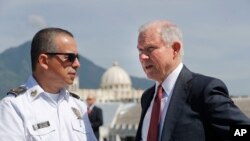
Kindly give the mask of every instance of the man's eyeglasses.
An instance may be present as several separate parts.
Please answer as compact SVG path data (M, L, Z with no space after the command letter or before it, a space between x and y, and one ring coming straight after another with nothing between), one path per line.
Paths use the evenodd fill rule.
M70 53L45 53L43 54L52 55L62 55L66 56L67 60L71 62L74 62L76 58L79 60L79 55L78 54Z

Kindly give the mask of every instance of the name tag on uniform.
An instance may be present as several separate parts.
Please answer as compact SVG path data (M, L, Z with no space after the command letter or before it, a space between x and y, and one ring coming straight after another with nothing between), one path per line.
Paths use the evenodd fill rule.
M32 126L34 130L35 131L39 129L49 127L50 125L49 121L44 121L46 122L43 122L36 124Z

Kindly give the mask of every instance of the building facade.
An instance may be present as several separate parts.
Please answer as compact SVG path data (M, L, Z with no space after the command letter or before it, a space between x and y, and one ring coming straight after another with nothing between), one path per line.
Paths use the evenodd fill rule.
M130 77L125 70L118 65L118 63L113 63L112 67L106 70L106 71L102 76L99 89L80 89L79 86L79 78L77 77L74 82L69 88L70 91L74 92L79 95L82 100L85 100L88 95L92 94L96 95L97 99L97 103L118 102L138 102L140 99L143 90L139 89L136 89L132 87L132 82Z

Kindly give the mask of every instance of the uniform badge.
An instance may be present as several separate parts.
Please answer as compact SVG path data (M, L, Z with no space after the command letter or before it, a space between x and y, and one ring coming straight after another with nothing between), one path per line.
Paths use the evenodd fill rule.
M72 106L72 110L75 115L76 115L77 119L81 119L82 116L81 115L80 111L77 109L73 107Z

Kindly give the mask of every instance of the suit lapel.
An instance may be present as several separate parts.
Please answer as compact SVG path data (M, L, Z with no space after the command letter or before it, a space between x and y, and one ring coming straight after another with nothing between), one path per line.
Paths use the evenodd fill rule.
M143 93L141 100L141 105L142 109L141 116L137 132L136 137L136 141L140 141L141 139L141 135L143 120L147 111L149 106L150 106L151 100L153 99L155 88L155 86L154 86L150 88Z
M184 66L182 70L179 75L174 88L173 91L169 105L167 113L165 117L163 128L162 130L161 141L168 141L170 138L174 129L174 127L183 109L183 106L186 101L188 95L189 87L188 82L192 77L192 73Z
M145 97L143 98L142 105L143 108L142 113L143 117L144 117L147 111L154 96L155 88L155 86L151 87L146 93L145 91Z

